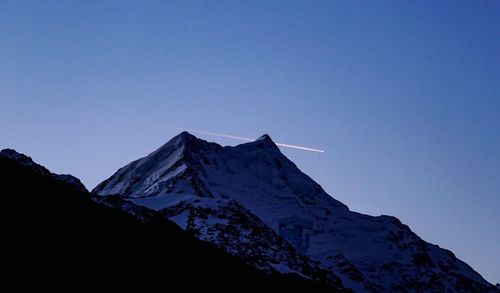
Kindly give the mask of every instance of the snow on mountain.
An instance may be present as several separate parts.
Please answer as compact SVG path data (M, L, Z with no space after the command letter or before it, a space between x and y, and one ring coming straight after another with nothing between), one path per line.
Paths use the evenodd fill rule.
M158 210L181 227L193 233L199 238L213 243L244 259L250 255L254 261L253 265L264 270L294 271L312 278L318 278L310 269L297 262L298 255L302 254L313 260L305 262L318 271L323 271L311 264L317 261L329 272L332 279L339 275L344 285L358 292L428 291L455 292L476 292L495 291L496 289L465 263L459 260L450 252L422 240L398 219L388 216L373 217L350 211L345 205L328 195L322 188L282 154L267 134L255 141L232 147L225 147L196 138L187 132L183 132L149 155L125 166L95 188L92 193L103 195L117 195L139 205ZM289 243L295 250L286 248Z
M320 264L300 254L289 243L284 240L258 218L236 202L232 200L220 200L210 199L209 202L196 199L192 202L183 202L170 208L164 209L160 212L134 204L117 196L103 196L93 195L94 201L106 206L123 210L132 215L144 223L157 223L166 218L173 220L182 228L202 240L214 243L225 251L238 257L248 264L270 274L277 273L287 274L292 273L296 274L307 279L312 279L329 285L335 288L343 288L340 279L327 270L321 268Z

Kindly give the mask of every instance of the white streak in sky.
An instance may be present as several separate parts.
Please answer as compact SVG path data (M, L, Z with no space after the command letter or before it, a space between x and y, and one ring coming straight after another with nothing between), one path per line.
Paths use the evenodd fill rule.
M280 143L276 143L276 145L283 147L293 148L296 149L308 151L323 153L325 152L324 150L312 148L307 147L303 147L294 145Z
M126 119L115 118L111 117L92 114L88 114L84 116L91 116L119 121L122 121L136 124L140 124L144 125L164 128L182 131L187 131L193 133L225 138L235 139L237 140L250 142L255 141L255 139L246 137L232 135L214 132L199 130L185 128L154 123L143 122ZM301 150L321 153L325 153L325 151L320 149L313 148L294 145L281 143L274 143L280 147L291 148Z
M213 132L204 131L198 130L188 129L174 128L176 129L183 130L194 133L203 134L207 135L233 139L245 141L251 141L249 142L255 141L255 139L244 137L225 134ZM315 152L324 153L325 151L323 150L312 148L293 145L281 143L275 143L277 146L296 149ZM167 127L170 128L172 127Z

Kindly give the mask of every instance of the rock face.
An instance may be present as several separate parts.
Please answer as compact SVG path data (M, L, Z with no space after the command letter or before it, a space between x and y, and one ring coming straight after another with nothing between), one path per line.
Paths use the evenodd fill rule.
M346 287L352 288L357 292L418 292L429 291L452 292L477 292L498 291L469 266L455 257L451 252L424 241L396 218L388 216L373 217L351 211L345 205L328 195L322 188L282 154L269 136L265 135L253 142L231 147L225 147L198 139L187 132L183 132L149 155L126 165L92 191L95 195L108 196L113 195L140 205L156 210L199 238L213 243L257 268L266 271L295 272L310 278L335 283L338 275Z

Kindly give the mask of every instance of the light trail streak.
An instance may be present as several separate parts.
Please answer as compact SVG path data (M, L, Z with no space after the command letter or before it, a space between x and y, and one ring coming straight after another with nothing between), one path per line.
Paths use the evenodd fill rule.
M185 131L193 133L225 138L228 138L243 141L252 142L256 140L256 139L245 137L227 134L215 132L199 130L179 127L161 124L145 122L138 121L126 119L117 118L92 114L88 114L85 116L90 116L102 118L109 119L131 123L164 128L181 131ZM301 150L308 151L312 152L325 153L325 151L320 149L289 144L275 142L276 145L280 147L296 149Z

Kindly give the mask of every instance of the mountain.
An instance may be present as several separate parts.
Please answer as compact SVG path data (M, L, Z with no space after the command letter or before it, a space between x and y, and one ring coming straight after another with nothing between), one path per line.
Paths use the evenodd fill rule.
M79 179L69 174L58 174L52 173L44 167L34 162L31 157L27 156L16 151L12 149L4 149L0 151L0 157L4 159L9 159L26 168L37 174L48 177L52 177L57 180L69 183L75 187L81 192L88 193L88 191Z
M268 135L264 135L255 141L232 147L225 147L196 138L187 132L183 132L152 153L121 168L113 175L95 188L91 193L103 196L114 196L157 211L200 239L211 242L256 268L265 271L294 272L311 279L326 281L335 284L338 276L345 286L360 292L499 292L496 288L485 280L469 266L455 257L453 253L423 240L395 217L387 216L370 216L350 211L347 206L331 197L317 183L299 170L295 164L286 158Z
M1 211L3 222L2 237L3 251L2 264L4 271L3 280L16 288L62 288L66 290L77 287L82 288L138 289L142 291L155 290L170 290L180 288L186 290L202 288L208 290L226 291L257 290L291 290L296 289L313 292L346 292L342 288L306 279L296 274L264 273L249 266L237 258L226 253L210 243L199 240L177 226L160 213L124 200L120 198L91 196L78 179L70 175L57 175L37 164L30 158L13 150L2 150L0 154L0 184L2 199Z

